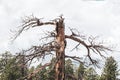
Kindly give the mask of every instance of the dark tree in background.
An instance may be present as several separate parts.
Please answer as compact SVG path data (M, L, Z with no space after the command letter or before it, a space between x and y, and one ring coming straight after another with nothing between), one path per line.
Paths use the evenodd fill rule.
M93 64L95 65L97 64L97 60L96 60L91 57L91 53L96 53L101 56L103 57L105 56L101 53L106 51L110 51L112 50L105 46L104 47L104 43L100 42L99 43L95 42L96 37L89 37L88 39L84 39L85 36L82 35L75 31L73 30L75 29L70 28L71 33L70 35L66 35L65 32L65 27L64 20L63 16L61 16L53 20L52 20L45 22L40 18L34 17L35 16L32 16L28 17L23 20L23 24L17 32L17 33L14 38L14 40L23 32L26 30L28 30L30 28L38 27L42 27L44 25L54 25L51 27L54 27L54 31L48 32L48 36L41 39L48 39L52 38L52 41L50 40L47 41L49 42L38 46L32 46L31 48L24 51L26 61L25 63L31 62L33 59L38 58L43 58L47 55L54 55L55 52L55 59L54 64L52 64L55 71L55 80L65 80L65 58L69 58L77 61L81 63L85 63L80 56L70 56L65 54L65 50L67 42L67 38L68 39L72 40L78 43L74 48L75 49L79 47L80 46L84 46L86 48L87 54L84 59L89 59L89 64ZM25 77L26 78L29 80L31 80L34 75L35 73L36 75L38 71L41 70L47 66L50 66L51 64L52 63L47 63L45 64L36 70L32 73ZM73 75L68 75L71 76ZM86 61L88 60L84 60Z
M0 58L0 80L13 80L20 79L20 78L25 76L27 73L27 66L25 66L23 67L22 63L23 65L23 61L19 61L23 59L17 58L15 58L17 57L13 55L9 52L5 52L5 54L4 52Z
M106 60L103 72L102 71L101 79L99 80L117 80L118 72L118 67L117 63L114 59L113 57L108 57Z
M65 75L66 73L65 78L67 80L71 80L76 79L74 76L74 71L72 61L69 59L65 61Z
M77 72L78 76L77 75L78 79L79 80L83 80L85 72L85 69L84 64L80 64L77 71L78 73Z

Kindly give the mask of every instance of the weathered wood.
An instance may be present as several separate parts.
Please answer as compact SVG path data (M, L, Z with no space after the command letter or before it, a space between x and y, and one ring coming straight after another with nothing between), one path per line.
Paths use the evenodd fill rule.
M57 36L56 37L56 41L59 45L61 47L57 48L56 53L56 57L57 61L55 67L56 76L55 80L65 80L65 75L64 71L65 67L64 68L65 62L65 42L64 44L65 40L64 28L65 30L64 26L65 28L63 20L64 22L64 19L62 18L60 18L58 22L56 24L56 30Z

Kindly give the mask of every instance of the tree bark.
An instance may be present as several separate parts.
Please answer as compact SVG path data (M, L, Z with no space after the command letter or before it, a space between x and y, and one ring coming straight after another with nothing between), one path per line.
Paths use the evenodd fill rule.
M60 20L56 22L56 31L57 35L56 38L56 42L57 42L59 46L56 51L56 57L57 61L55 67L56 76L55 80L65 80L65 75L64 70L65 66L64 68L65 62L65 39L64 28L65 30L64 26L65 28L64 24L64 20L62 17L59 19Z

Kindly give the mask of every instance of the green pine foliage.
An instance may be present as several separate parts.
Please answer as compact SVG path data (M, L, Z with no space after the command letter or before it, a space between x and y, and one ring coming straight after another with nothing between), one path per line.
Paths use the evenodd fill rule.
M73 80L74 72L72 61L69 59L65 61L65 77L66 75L65 79L68 80Z
M98 75L93 67L85 67L84 64L81 63L78 68L77 72L78 74L77 78L79 79L77 80L99 80L99 75Z
M108 57L106 60L103 72L101 76L101 79L99 80L117 80L118 72L118 67L117 63L114 59L113 57Z
M78 76L77 75L78 80L82 80L84 77L85 69L84 64L81 63L78 68L77 72Z
M118 80L120 79L117 79L118 73L118 67L117 63L114 59L113 57L108 57L106 60L105 65L103 71L101 75L98 75L93 67L87 67L83 65L85 64L80 64L78 68L75 70L76 69L72 67L74 66L71 59L69 59L65 60L65 80ZM21 71L22 69L21 65L20 67L21 60L17 59L8 52L7 52L3 54L2 55L0 59L0 80L17 80L22 79L23 75ZM55 74L54 67L55 63L55 59L54 57L51 61L51 65L47 67L45 67L38 71L38 73L33 76L32 79L33 80L55 80ZM27 69L24 70L24 76L26 76L31 73L38 69L42 66L44 65L40 64L36 67L34 67L34 66L30 68L27 65Z
M21 71L21 67L19 65L18 60L16 60L16 58L12 56L9 52L7 52L1 55L3 56L0 58L0 80L16 80L21 78L22 76Z

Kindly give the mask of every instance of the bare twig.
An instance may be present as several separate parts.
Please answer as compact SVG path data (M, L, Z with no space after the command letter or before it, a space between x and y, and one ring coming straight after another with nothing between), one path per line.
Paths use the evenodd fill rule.
M27 17L27 18L23 20L23 23L20 27L20 28L15 35L13 39L13 41L25 30L29 30L27 29L31 28L44 25L55 25L56 24L55 21L43 22L42 23L41 19L37 18L33 16L31 17Z
M82 58L74 56L71 56L65 55L65 58L70 58L81 63L83 63L81 60Z
M105 52L107 50L108 51L112 51L110 48L103 45L103 42L97 44L95 41L96 37L94 38L92 37L91 39L91 37L88 39L89 43L86 42L74 36L71 36L65 35L65 38L67 38L75 41L79 43L75 48L77 48L80 44L84 46L87 50L87 56L92 63L95 64L97 63L97 61L93 59L92 59L91 55L91 51L94 51L92 52L97 53L101 56L105 58L105 56L103 56L101 52Z
M78 50L78 46L81 44L79 42L71 51L75 50L74 49Z
M71 28L69 27L70 30L72 34L71 35L71 36L78 37L84 40L86 39L85 35L81 35L79 31L77 29L73 28Z

